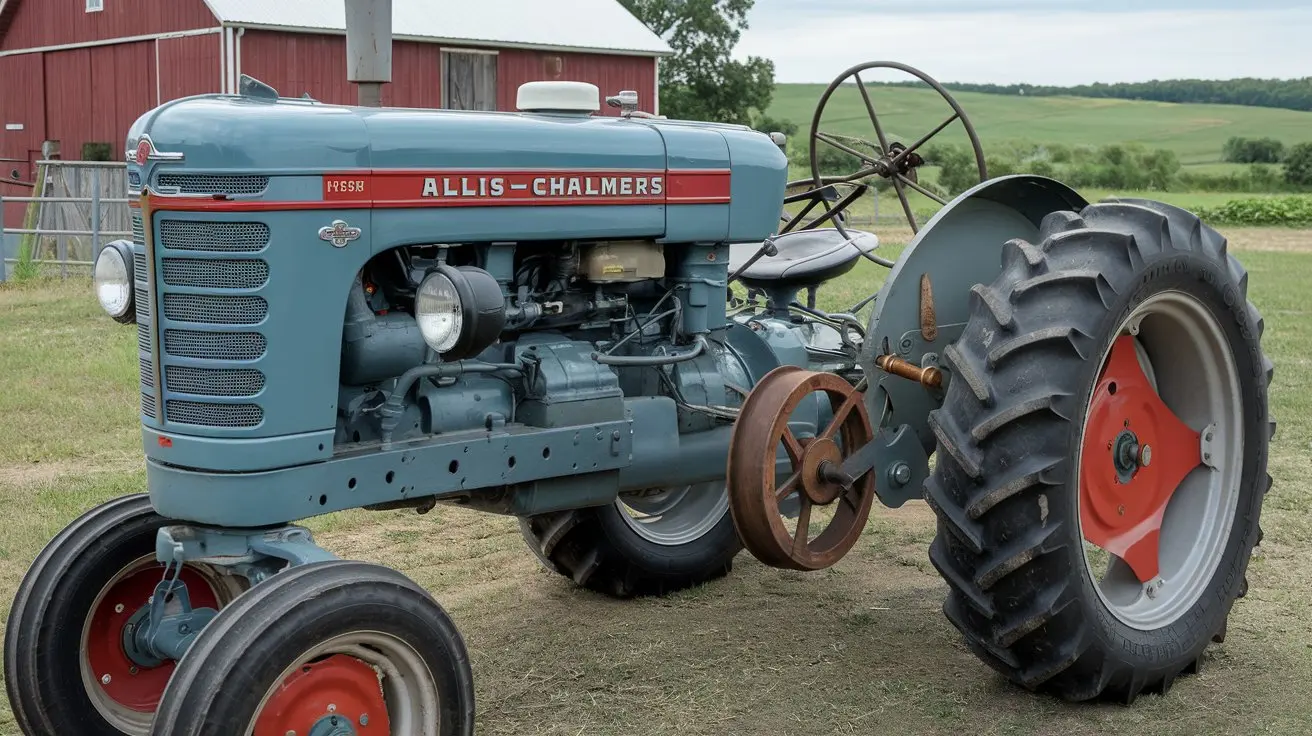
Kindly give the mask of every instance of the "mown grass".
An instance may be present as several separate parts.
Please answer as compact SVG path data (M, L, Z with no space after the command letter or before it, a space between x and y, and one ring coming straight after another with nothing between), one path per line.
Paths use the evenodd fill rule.
M1233 611L1226 643L1212 647L1200 676L1181 679L1167 697L1147 696L1134 705L1070 705L1019 691L999 679L966 650L939 610L945 588L925 557L934 521L922 502L894 511L877 509L860 544L845 560L825 572L804 574L768 569L744 553L729 578L666 599L618 602L580 591L543 570L523 546L514 521L441 506L430 514L347 512L308 521L322 543L339 555L394 565L431 590L452 614L472 651L481 734L718 734L962 734L1089 735L1306 734L1312 715L1312 585L1304 565L1312 556L1312 391L1312 327L1305 286L1312 277L1312 231L1235 230L1227 233L1250 275L1250 296L1266 317L1265 347L1277 363L1272 410L1280 425L1270 459L1275 481L1263 518L1267 538L1250 569L1250 593ZM145 487L136 414L135 331L101 316L84 281L0 287L0 409L9 422L0 439L0 499L7 521L0 536L0 611L7 612L18 581L43 544L78 513L98 503ZM821 294L826 307L846 306L879 285L884 271L863 265ZM0 702L0 735L18 736L6 703ZM890 228L880 231L892 255L907 233Z

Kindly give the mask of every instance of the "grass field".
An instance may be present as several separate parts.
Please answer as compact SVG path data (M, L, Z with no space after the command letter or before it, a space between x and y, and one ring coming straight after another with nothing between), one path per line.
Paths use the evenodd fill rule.
M1185 165L1220 163L1223 144L1230 137L1272 137L1289 144L1312 140L1312 113L1253 107L1201 104L1187 105L1141 101L1066 97L1022 97L963 92L954 94L976 128L985 149L1009 141L1056 143L1093 146L1138 141L1150 146L1174 150ZM933 90L871 86L871 95L890 136L900 136L908 144L928 132L952 112ZM796 123L805 137L825 85L807 84L779 84L767 114ZM829 132L874 138L869 119L855 86L837 91L826 107L823 128ZM964 142L964 134L944 140ZM954 124L944 135L962 130Z
M522 544L514 520L440 506L430 514L347 512L309 521L323 544L341 556L381 562L400 568L437 595L460 627L471 651L476 681L479 734L588 736L596 734L964 734L1089 735L1306 734L1312 717L1312 583L1304 566L1312 556L1312 393L1312 328L1306 286L1312 278L1312 232L1238 230L1227 233L1250 274L1250 296L1266 316L1266 348L1277 363L1272 410L1280 425L1270 460L1275 481L1263 519L1267 537L1250 569L1251 592L1234 610L1226 643L1211 648L1200 676L1182 678L1167 697L1145 696L1134 706L1070 705L1010 688L970 654L939 611L945 588L926 558L934 520L922 502L894 512L878 509L854 553L829 571L804 575L766 568L744 553L727 579L667 599L617 602L577 590L541 568ZM102 501L144 488L137 414L135 329L116 325L100 313L85 281L0 288L0 413L8 422L0 441L0 503L7 520L0 538L0 610L6 613L19 579L43 544L78 513ZM871 267L844 277L825 299L832 308L874 288L884 272ZM6 703L0 703L0 735L18 736ZM891 229L880 233L891 244L906 236Z

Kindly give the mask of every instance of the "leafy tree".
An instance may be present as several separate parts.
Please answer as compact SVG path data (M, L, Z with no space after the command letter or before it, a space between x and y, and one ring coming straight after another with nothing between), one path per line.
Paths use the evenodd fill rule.
M1288 183L1298 186L1307 186L1312 185L1312 143L1301 143L1292 147L1285 159L1285 178Z
M783 119L776 119L764 114L759 114L751 127L760 132L769 133L779 132L786 136L791 140L799 132L799 126L795 123L791 121Z
M769 106L774 90L774 63L756 56L740 62L732 58L732 52L747 24L746 17L755 0L621 0L622 4L636 17L671 46L676 55L661 60L660 73L662 113L672 118L751 125L752 110L763 111Z
M1250 139L1239 137L1231 137L1225 144L1223 150L1224 160L1235 163L1269 164L1280 163L1284 153L1284 144L1280 141L1272 138Z

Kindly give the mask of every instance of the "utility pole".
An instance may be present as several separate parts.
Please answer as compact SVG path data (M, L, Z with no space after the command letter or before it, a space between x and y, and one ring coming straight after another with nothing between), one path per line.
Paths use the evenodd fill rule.
M359 106L380 107L382 85L392 81L392 0L345 0L346 42L348 81L357 84Z

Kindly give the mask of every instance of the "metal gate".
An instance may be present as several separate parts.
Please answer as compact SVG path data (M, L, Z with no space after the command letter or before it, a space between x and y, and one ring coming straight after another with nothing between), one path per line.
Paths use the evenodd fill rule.
M126 163L105 162L43 160L38 162L38 176L32 197L4 197L0 202L0 212L4 202L21 202L29 204L20 228L4 228L0 243L3 266L0 270L0 282L23 271L67 278L70 274L87 277L104 242L132 236L127 197Z

